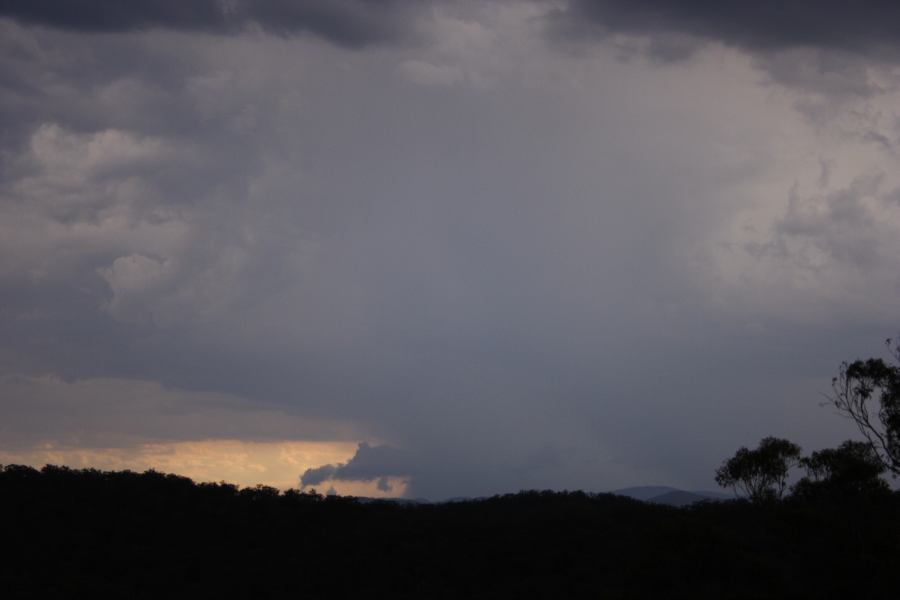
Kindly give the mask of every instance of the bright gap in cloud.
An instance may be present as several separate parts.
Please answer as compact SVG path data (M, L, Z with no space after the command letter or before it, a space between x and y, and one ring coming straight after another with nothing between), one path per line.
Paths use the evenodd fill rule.
M24 464L39 468L47 464L64 465L73 468L94 468L102 470L129 470L141 472L151 469L162 472L186 476L198 482L218 482L223 481L245 487L261 484L283 489L299 488L299 475L307 469L325 464L345 462L353 456L357 448L357 443L340 441L278 441L256 442L233 440L205 440L162 443L146 443L128 448L108 448L66 447L48 443L33 448L14 451L0 451L0 464ZM400 479L386 483L353 481L327 481L322 487L321 492L332 491L337 494L373 497L400 497L405 491L406 484Z

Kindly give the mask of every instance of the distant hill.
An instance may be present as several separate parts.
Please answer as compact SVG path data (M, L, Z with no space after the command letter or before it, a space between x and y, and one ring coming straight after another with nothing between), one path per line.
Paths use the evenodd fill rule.
M626 497L644 502L674 506L685 506L701 501L720 501L734 499L733 495L718 492L706 491L687 491L669 486L638 486L613 491L607 493ZM441 500L431 500L423 498L407 498L391 497L387 498L357 497L353 498L360 504L381 503L393 503L401 505L446 504L480 502L490 499L483 496L476 497L458 496Z
M725 493L702 491L687 491L668 486L637 486L612 491L611 494L627 497L645 502L674 506L687 506L702 501L721 501L735 498Z
M387 497L374 497L354 496L353 499L360 504L387 503L391 503L401 505L414 505L431 504L430 500L423 498L417 498Z
M678 507L691 505L697 502L708 501L712 499L695 493L679 490L675 490L649 499L648 502Z
M668 486L639 486L637 487L630 487L611 491L610 493L615 495L624 496L634 499L643 501L647 501L655 497L679 490L676 488Z

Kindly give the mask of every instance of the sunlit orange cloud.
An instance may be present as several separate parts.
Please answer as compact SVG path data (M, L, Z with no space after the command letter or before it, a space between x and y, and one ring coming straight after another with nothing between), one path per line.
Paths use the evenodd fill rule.
M234 440L204 440L166 443L147 443L127 448L72 448L48 444L22 451L0 451L0 464L22 464L40 467L46 464L64 465L74 468L94 468L104 470L121 470L144 471L149 469L186 476L198 482L215 482L224 481L242 486L267 485L281 489L298 488L300 475L307 469L347 461L354 455L358 443L342 441L299 441L253 442ZM324 492L332 488L337 494L373 497L400 497L406 490L406 483L401 479L391 478L389 491L379 490L374 482L350 481L325 481L318 491Z

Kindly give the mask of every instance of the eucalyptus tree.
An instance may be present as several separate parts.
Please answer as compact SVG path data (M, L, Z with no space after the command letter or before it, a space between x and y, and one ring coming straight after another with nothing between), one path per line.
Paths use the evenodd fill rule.
M787 480L791 468L799 464L801 448L788 440L772 437L767 437L762 439L756 449L740 448L732 458L726 460L716 472L716 481L720 486L733 488L737 494L749 497L753 502L760 502L781 499L787 486Z

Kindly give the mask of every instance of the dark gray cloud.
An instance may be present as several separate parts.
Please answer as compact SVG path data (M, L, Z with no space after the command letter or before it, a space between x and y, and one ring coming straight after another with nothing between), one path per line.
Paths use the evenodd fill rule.
M896 33L900 25L900 5L890 0L864 0L857 2L838 0L767 0L752 2L741 0L690 0L675 2L664 0L572 0L553 16L561 33L580 34L595 26L597 33L664 34L678 33L713 40L754 50L778 50L801 46L848 50L877 50L887 47L896 50L899 42Z
M334 478L335 473L338 469L339 465L326 464L319 467L307 469L300 477L300 483L302 487L319 485L328 480Z
M322 484L329 481L354 481L375 482L377 489L387 492L392 490L390 479L397 478L407 482L407 495L444 500L458 494L463 488L472 494L487 495L508 490L539 487L542 481L547 485L549 471L549 480L553 479L553 472L561 467L561 458L556 451L549 448L529 449L517 456L498 461L493 457L479 453L471 453L455 444L447 446L424 444L419 440L408 450L385 445L371 445L365 442L360 443L355 454L348 462L307 469L300 477L301 486L308 487ZM509 450L505 448L500 452L505 453Z
M76 0L61 3L50 0L6 0L0 4L0 16L27 23L73 31L97 33L141 31L151 29L169 29L223 34L239 32L250 25L257 25L265 31L279 35L309 32L347 47L359 47L402 37L407 31L410 3L402 0L192 0L188 2L177 0L141 0L126 2L111 0Z
M101 32L130 31L160 27L181 29L222 30L227 22L226 3L216 0L201 0L190 2L144 0L124 3L113 0L78 0L60 3L49 0L5 0L0 7L0 15L24 22L78 31Z
M369 481L379 480L379 489L391 488L383 478L390 477L409 477L416 468L414 463L407 452L388 446L370 445L364 442L359 444L355 455L346 463L334 465L324 465L320 467L308 469L301 475L300 482L303 487L318 485L331 479L342 480Z
M862 2L786 0L747 2L742 0L669 2L665 0L572 0L560 8L549 12L546 20L548 36L558 44L577 48L585 44L604 42L616 48L616 55L626 60L639 56L664 64L681 62L694 56L711 41L751 54L756 66L767 75L770 82L815 97L798 100L798 109L815 123L832 118L856 99L873 97L893 86L890 70L900 59L900 44L895 33L900 25L900 5L889 0L867 0Z

